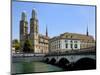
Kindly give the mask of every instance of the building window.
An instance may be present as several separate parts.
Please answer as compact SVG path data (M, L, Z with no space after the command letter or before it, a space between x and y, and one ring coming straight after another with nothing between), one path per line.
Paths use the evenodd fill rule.
M59 41L57 41L57 43L58 45Z
M55 45L55 49L57 49L57 45Z
M68 48L68 44L66 44L66 48Z
M72 34L71 37L72 39Z
M74 41L74 43L77 43L77 41Z
M75 44L74 47L77 48L77 44Z
M65 42L68 42L66 39Z
M59 42L60 44L60 39Z
M59 43L59 47L60 49L60 45Z

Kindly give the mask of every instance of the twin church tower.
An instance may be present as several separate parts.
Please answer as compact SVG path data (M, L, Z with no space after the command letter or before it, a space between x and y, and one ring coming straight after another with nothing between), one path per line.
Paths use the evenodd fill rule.
M26 39L29 39L30 40L32 44L34 54L35 53L48 53L48 46L49 40L47 28L46 29L46 34L45 35L39 34L39 27L38 23L37 14L35 10L33 8L30 21L30 31L28 34L28 24L27 17L25 13L26 12L22 12L20 24L20 44L22 49L24 45Z

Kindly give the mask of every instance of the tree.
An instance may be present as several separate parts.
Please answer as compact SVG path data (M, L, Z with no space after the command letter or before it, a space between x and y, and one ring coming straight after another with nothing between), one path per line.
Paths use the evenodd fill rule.
M20 44L18 40L16 39L15 38L12 42L12 46L15 48L15 52L17 52L20 48Z
M31 41L28 39L27 39L24 44L23 51L25 53L29 53L33 52L33 49Z

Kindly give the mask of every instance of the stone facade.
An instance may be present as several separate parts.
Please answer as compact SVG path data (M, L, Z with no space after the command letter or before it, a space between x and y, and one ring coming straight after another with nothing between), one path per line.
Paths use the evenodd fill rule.
M38 30L39 32L38 28L39 30L38 26L39 28L38 23L37 14L35 10L33 8L31 17L30 22L30 32L28 35L28 25L27 18L25 12L22 12L22 15L20 23L20 39L21 51L22 53L24 43L26 39L29 39L31 41L34 51L32 52L37 53L48 53L49 49L48 51L48 41L49 43L48 38L49 40L47 29L46 27L46 34L44 35L39 34Z
M49 48L51 52L62 52L72 50L76 50L85 48L94 47L95 45L95 41L93 37L89 35L87 35L88 33L86 35L82 34L71 33L65 32L67 33L62 34L59 36L54 37L49 40L49 43L50 47Z

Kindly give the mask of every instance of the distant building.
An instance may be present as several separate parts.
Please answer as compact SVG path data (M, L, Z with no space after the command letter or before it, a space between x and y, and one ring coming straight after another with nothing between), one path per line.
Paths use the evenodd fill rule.
M22 49L24 45L25 40L28 39L31 41L34 51L32 52L37 53L48 53L49 49L48 51L48 42L49 44L48 38L49 40L47 28L46 29L46 34L44 35L39 34L39 29L38 31L39 28L37 16L36 12L33 8L31 17L30 22L30 31L28 34L28 26L27 17L25 13L26 12L22 12L22 14L20 24L20 43L22 52L21 50L22 53L23 51L23 49Z
M88 30L86 34L86 35L74 33L70 33L66 32L67 33L62 34L59 36L54 37L49 40L49 46L50 52L62 52L72 50L76 50L85 48L94 47L95 45L95 41L93 37L88 34Z
M12 53L16 53L15 48L13 47L11 47Z

